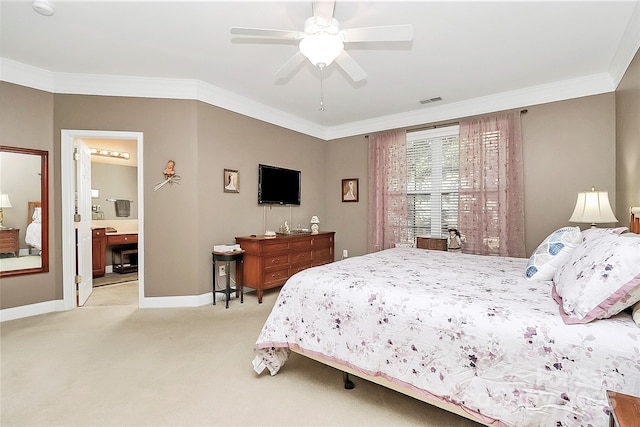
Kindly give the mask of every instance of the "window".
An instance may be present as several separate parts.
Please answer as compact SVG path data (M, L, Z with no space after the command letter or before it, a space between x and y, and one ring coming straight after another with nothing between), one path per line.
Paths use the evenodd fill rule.
M457 228L458 221L459 179L459 126L446 127L407 133L407 203L408 241L414 244L418 236L430 236L448 235L448 228Z

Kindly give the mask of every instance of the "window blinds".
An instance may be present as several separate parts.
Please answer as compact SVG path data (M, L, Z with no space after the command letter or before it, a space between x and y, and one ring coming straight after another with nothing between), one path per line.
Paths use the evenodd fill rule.
M457 228L458 218L459 152L459 126L446 127L407 133L407 213L410 233L409 240L415 242L415 238L419 236L446 236L448 228Z

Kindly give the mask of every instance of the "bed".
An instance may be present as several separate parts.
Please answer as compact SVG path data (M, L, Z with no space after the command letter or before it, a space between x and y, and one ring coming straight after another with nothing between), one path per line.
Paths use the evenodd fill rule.
M42 249L42 245L41 241L42 237L41 210L41 202L29 201L28 204L28 223L25 235L25 242L30 248L30 253L33 247L34 248L39 251Z
M519 426L608 426L609 409L606 397L606 389L640 396L640 327L635 324L628 309L603 319L568 320L559 293L569 300L569 293L558 287L584 260L579 250L588 252L601 243L586 240L577 228L581 242L562 250L566 267L558 262L549 280L531 280L524 275L532 260L517 258L491 257L409 248L394 248L301 271L289 279L282 289L256 343L253 365L258 375L266 369L275 376L293 351L349 373L378 383L486 425ZM635 257L630 262L640 261L640 237L615 240L618 245L625 245L625 255ZM627 296L601 310L613 312L615 304L630 306L632 301ZM640 270L629 283L640 289Z

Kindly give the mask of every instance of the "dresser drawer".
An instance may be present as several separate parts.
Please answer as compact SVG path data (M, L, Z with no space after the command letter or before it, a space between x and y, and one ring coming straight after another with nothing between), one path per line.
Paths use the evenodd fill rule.
M331 260L332 262L332 247L327 247L325 248L317 249L313 251L313 258L314 262L319 262L327 260Z
M269 271L264 273L263 278L264 287L266 288L278 286L285 283L289 276L289 267L285 266L284 268L277 269Z
M304 270L313 266L311 262L306 263L297 265L291 267L290 271L290 275L292 276L298 272Z
M289 242L270 242L263 245L263 254L266 255L276 254L281 253L285 253L289 251Z
M267 269L276 268L286 266L288 266L289 262L289 258L288 254L280 254L282 255L266 256L264 259L264 268Z
M117 245L126 244L137 243L137 234L121 234L111 235L107 234L107 245Z
M312 259L312 254L311 250L307 250L309 251L301 252L291 253L289 257L290 264L294 265L295 264L306 263L310 263Z
M306 239L306 240L295 241L290 243L290 247L291 251L299 251L310 250L312 246L312 243L310 239Z
M333 238L331 237L326 237L322 236L324 237L316 238L314 239L313 244L314 249L323 248L328 248L333 247Z

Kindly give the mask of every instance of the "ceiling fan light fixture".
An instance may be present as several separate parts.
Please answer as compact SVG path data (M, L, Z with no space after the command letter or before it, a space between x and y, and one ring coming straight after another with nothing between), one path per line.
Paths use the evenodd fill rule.
M33 1L32 6L35 11L40 14L44 16L52 16L54 13L54 8L52 3L48 0L35 0L37 1Z
M325 67L329 65L341 54L344 49L344 44L340 36L323 33L319 33L307 36L300 41L299 46L300 51L314 66Z

